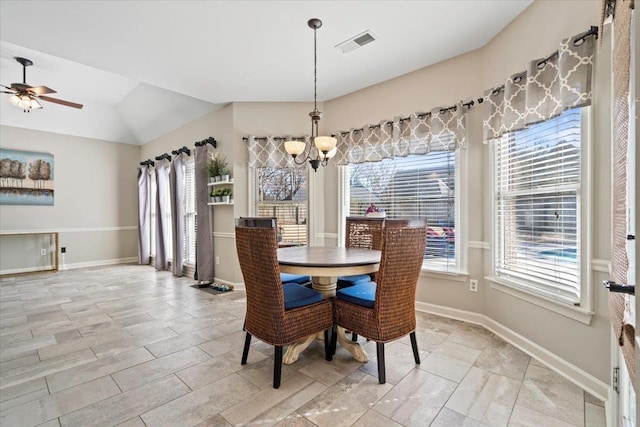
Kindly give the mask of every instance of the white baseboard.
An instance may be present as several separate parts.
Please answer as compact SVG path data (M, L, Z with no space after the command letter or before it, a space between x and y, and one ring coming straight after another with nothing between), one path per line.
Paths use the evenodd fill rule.
M45 272L49 271L54 272L54 266L43 266L39 267L31 267L15 269L7 270L0 270L0 276L12 275L17 274L33 273L38 272Z
M130 257L126 258L115 259L103 260L99 260L84 262L61 265L59 267L60 270L65 270L83 268L101 266L113 265L118 264L137 263L138 259L137 257Z
M610 398L609 395L611 391L610 386L581 369L523 336L490 318L484 315L472 312L421 302L416 302L416 310L455 319L482 326L493 333L521 350L530 356L535 358L563 377L580 387L599 399L608 402Z

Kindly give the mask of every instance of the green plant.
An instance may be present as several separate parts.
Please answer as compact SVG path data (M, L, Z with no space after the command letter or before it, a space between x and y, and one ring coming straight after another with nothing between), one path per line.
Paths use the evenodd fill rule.
M217 158L216 156L218 163L218 175L229 175L229 169L228 164L225 157L223 156L218 156Z
M216 189L212 191L210 195L212 197L219 197L223 195L222 193L224 189Z
M212 153L209 158L208 162L207 163L207 172L209 177L214 177L218 175L219 173L219 166L218 159L216 155Z
M221 196L230 196L232 195L232 191L231 188L226 187L221 189Z

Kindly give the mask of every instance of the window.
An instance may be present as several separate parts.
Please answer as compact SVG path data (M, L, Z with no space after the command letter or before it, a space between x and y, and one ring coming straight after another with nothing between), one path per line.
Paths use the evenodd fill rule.
M581 185L584 181L582 173L584 162L582 158L583 144L582 119L580 109L572 109L555 118L502 137L495 145L495 190L494 201L495 223L495 275L512 285L564 303L579 305L581 301L582 254L581 239L583 232Z
M456 236L456 223L459 216L456 199L458 151L432 151L425 155L415 155L384 160L380 162L351 164L347 168L347 175L343 179L343 205L346 211L345 216L365 215L368 209L373 205L380 210L384 210L387 218L424 219L429 227L424 257L423 268L431 270L447 272L457 272L461 271L458 240Z
M185 203L184 210L184 263L192 265L195 265L196 238L197 222L196 223L197 216L195 194L195 162L192 158L184 162L184 199Z
M287 245L307 245L308 222L307 209L308 167L288 168L283 169L271 168L255 168L255 187L254 195L256 215L262 217L276 217L278 228L278 240L282 246Z

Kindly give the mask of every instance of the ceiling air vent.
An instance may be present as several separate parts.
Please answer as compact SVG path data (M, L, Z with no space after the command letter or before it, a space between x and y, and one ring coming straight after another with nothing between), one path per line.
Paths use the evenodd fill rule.
M335 46L336 48L340 49L343 53L347 53L359 48L376 40L373 34L368 30L351 38Z

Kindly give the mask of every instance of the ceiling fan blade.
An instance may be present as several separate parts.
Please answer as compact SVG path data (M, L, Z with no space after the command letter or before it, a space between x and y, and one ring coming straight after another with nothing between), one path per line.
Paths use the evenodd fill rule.
M2 93L15 95L16 94L15 92L5 91L0 91Z
M0 85L1 86L14 92L10 92L12 93L17 93L14 91L16 90L11 87L4 85Z
M59 99L53 98L46 96L42 95L37 97L40 99L50 102L55 103L62 105L79 109L83 109L83 105Z
M40 86L36 87L32 87L26 90L29 92L35 95L42 95L46 94L57 93L56 91L45 86Z

